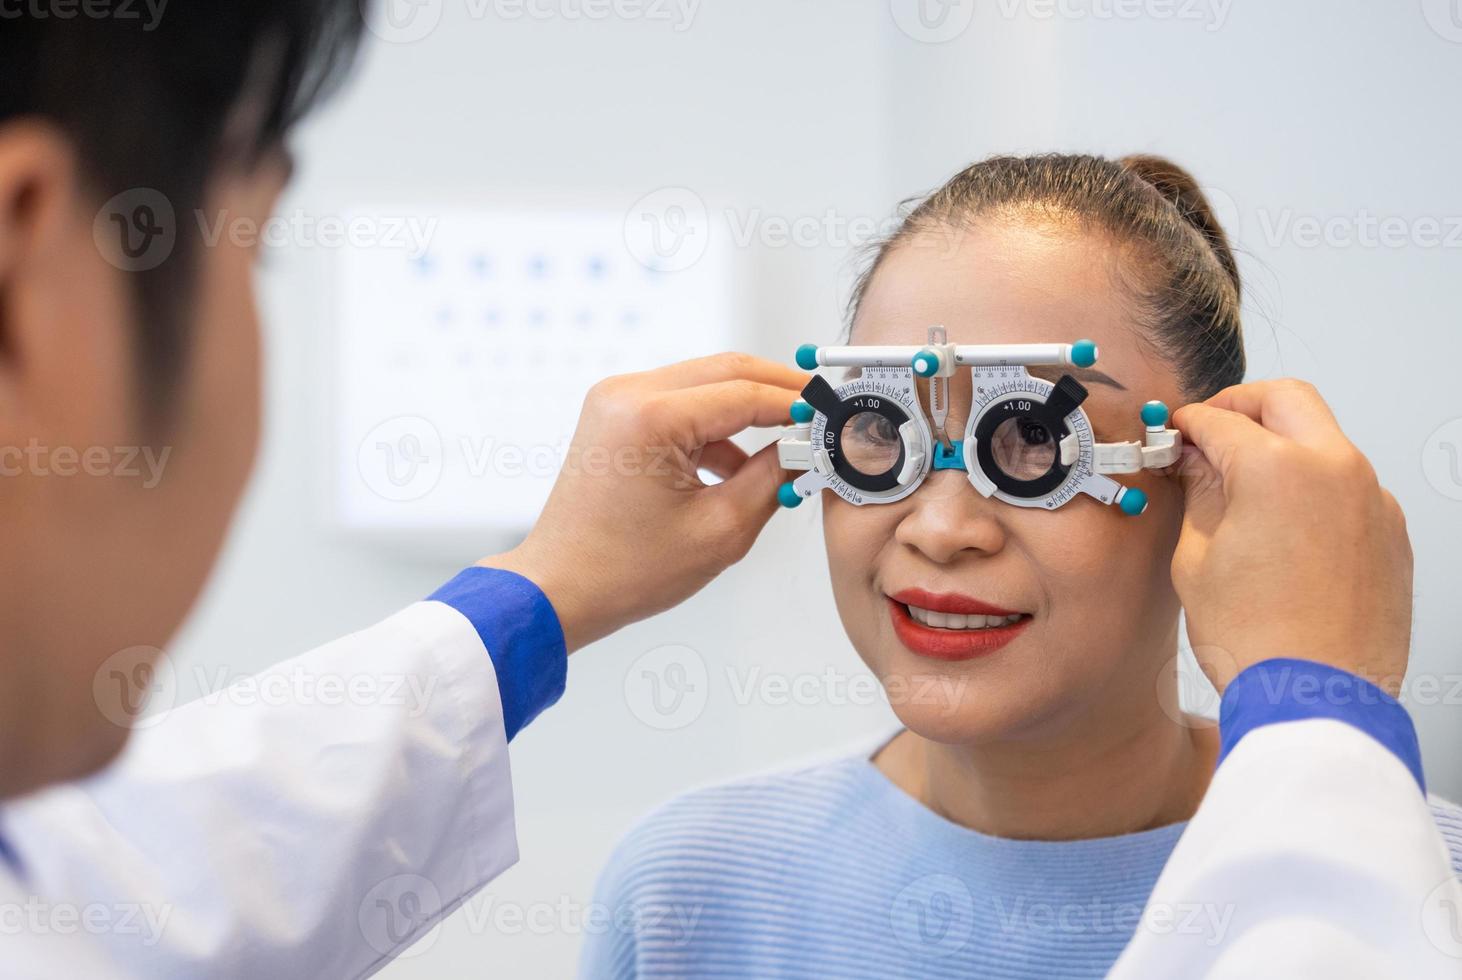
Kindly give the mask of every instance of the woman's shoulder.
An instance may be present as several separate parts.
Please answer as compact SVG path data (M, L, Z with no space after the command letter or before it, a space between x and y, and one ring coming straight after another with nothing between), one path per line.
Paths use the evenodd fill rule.
M820 897L835 899L849 892L850 867L877 833L879 782L866 753L712 785L679 795L641 818L619 843L599 878L595 902L612 926L587 937L581 971L583 977L681 976L711 971L723 975L757 975L770 962L794 962L819 937L789 923L808 923L809 907L820 908Z
M763 887L774 887L785 878L828 863L828 856L868 833L863 821L870 817L868 803L877 796L877 782L865 753L742 778L693 790L670 799L639 819L619 842L600 878L600 890L643 897L690 890L715 890L731 883L759 882Z
M1457 874L1462 875L1462 806L1450 801L1434 795L1429 795L1428 800L1439 830L1450 851L1452 865Z
M620 844L620 850L639 854L689 851L714 846L722 848L752 841L763 851L772 837L786 839L822 832L837 816L869 792L869 762L864 754L743 777L682 793L649 812L634 825Z

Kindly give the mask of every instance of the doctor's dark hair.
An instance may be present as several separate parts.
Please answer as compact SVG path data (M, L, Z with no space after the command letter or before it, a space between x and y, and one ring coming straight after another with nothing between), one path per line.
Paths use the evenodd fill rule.
M1183 169L1161 157L1135 154L1116 161L1093 155L1048 154L1032 156L998 156L970 165L925 198L905 202L903 216L890 236L875 245L872 259L857 279L848 307L849 331L872 279L886 256L920 233L959 228L980 218L1066 220L1105 235L1125 250L1119 265L1120 286L1130 295L1139 325L1160 356L1174 365L1183 392L1198 401L1244 379L1245 359L1240 315L1241 281L1228 239L1194 178Z
M290 128L350 67L362 30L361 0L246 0L236 3L178 0L110 6L106 17L80 9L63 18L57 10L27 5L0 19L0 129L23 118L56 125L74 145L82 182L98 208L118 193L144 188L162 195L172 205L179 231L171 255L155 269L128 273L137 322L136 353L141 380L152 396L147 407L156 414L172 392L186 357L200 241L191 231L193 210L202 206L211 178L230 170L246 171L283 142Z

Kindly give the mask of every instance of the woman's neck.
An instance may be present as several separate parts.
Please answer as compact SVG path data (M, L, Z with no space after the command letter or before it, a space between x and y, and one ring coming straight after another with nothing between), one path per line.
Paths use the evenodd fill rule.
M993 836L1029 839L1062 840L1111 836L1154 828L1191 818L1205 791L1215 764L1218 745L1217 729L1209 723L1181 723L1166 714L1148 692L1133 705L1102 705L1039 736L970 745L937 743L909 731L902 732L879 753L874 763L897 785L948 820Z

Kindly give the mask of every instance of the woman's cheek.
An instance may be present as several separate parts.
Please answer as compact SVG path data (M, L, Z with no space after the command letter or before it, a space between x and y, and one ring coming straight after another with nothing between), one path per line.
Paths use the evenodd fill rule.
M867 651L876 649L884 606L877 595L880 566L886 548L892 540L896 524L895 507L877 506L856 507L831 494L825 494L823 518L825 544L833 592L839 615L856 649L867 660Z

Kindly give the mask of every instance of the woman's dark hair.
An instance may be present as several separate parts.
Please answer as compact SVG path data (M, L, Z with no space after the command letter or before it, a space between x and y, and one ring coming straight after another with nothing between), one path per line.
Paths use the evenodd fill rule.
M156 395L169 392L184 360L197 258L197 237L181 233L194 223L183 219L202 204L210 178L228 167L246 167L280 143L309 106L337 81L352 62L363 25L360 0L245 0L235 3L165 0L160 3L79 4L62 14L60 5L28 4L0 16L0 126L26 117L56 124L75 144L82 176L97 205L124 191L143 187L162 194L172 205L180 227L171 256L157 268L129 274L138 313L137 356L143 379Z
M998 156L970 165L926 197L905 203L905 213L892 234L874 246L873 258L857 279L849 305L849 330L873 277L886 255L918 234L987 217L1019 219L1033 215L1080 222L1082 226L1105 234L1128 251L1133 264L1122 277L1147 338L1174 367L1185 395L1198 401L1244 379L1245 363L1240 314L1240 280L1231 245L1193 176L1164 158L1145 155L1128 156L1116 161L1092 155L1051 154L1020 157Z

